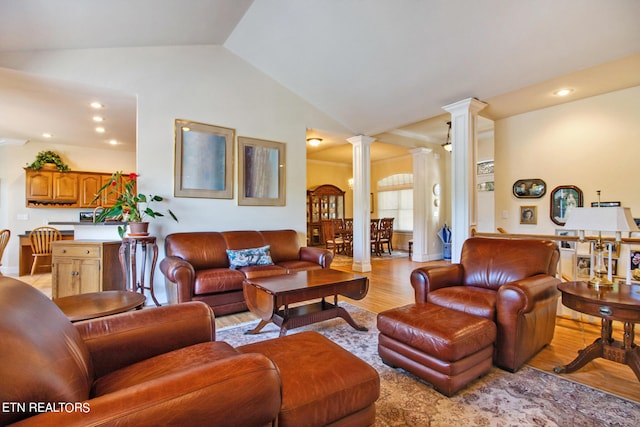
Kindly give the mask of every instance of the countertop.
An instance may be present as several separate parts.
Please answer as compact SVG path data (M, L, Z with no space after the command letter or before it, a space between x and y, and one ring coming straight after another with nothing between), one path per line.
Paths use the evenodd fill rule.
M125 222L111 221L107 221L96 223L89 221L74 221L76 222L70 221L72 222L49 222L48 225L70 225L77 226L75 225L90 226L112 226L125 225Z

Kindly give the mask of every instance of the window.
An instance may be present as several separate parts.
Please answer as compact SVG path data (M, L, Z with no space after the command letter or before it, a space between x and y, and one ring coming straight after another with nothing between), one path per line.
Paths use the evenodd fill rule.
M394 230L403 231L413 231L413 174L395 174L378 181L378 218L391 217L395 218L394 225Z

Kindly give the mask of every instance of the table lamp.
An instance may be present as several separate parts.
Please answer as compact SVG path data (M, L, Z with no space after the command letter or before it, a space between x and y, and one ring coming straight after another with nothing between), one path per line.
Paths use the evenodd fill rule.
M597 288L602 287L611 287L612 283L607 276L607 268L604 262L604 247L602 239L602 232L616 232L616 241L620 241L622 232L639 231L635 223L629 208L619 207L598 207L594 208L574 207L569 210L564 228L579 231L580 241L584 240L584 233L586 230L598 232L598 236L594 248L594 257L595 265L593 269L593 275L588 282Z

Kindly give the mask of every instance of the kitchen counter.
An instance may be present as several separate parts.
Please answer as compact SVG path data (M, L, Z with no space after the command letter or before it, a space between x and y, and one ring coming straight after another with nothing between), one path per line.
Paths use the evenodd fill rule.
M76 240L119 240L121 239L118 233L117 226L126 226L125 222L108 221L96 223L89 221L73 221L69 222L53 221L48 224L54 226L72 226L74 235Z
M122 225L126 224L125 222L107 221L96 223L89 221L77 221L73 222L53 221L48 223L50 225L73 225L71 226L79 225L86 226L84 225L91 226L103 226Z

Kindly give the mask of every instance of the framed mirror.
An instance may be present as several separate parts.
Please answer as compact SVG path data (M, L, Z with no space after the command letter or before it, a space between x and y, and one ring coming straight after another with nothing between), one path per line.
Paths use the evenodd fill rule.
M285 144L277 142L245 137L238 137L238 181L239 189L238 204L250 206L285 206Z

